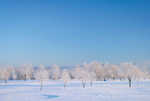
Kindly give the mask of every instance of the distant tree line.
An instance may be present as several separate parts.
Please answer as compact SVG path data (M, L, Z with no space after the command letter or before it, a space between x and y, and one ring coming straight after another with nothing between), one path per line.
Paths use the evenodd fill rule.
M27 64L28 63L23 63L22 66L18 67L9 66L9 65L4 66L0 66L0 80L3 80L7 85L7 80L29 80L34 79L38 80L41 86L40 88L42 92L42 89L45 82L46 81L50 79L55 80L61 79L64 85L64 89L66 86L66 85L71 79L80 80L83 86L83 88L85 88L86 82L90 82L91 86L94 81L98 81L109 80L113 81L114 80L126 80L126 78L129 82L129 87L131 87L131 81L135 79L136 81L137 79L137 84L142 77L144 79L149 78L150 80L150 70L146 67L140 67L130 62L118 64L118 65L113 64L109 64L107 61L105 64L100 63L96 61L94 61L88 64L86 63L83 63L83 65L76 65L76 67L70 70L66 69L60 70L58 65L55 65L51 68L47 69L41 64L36 70L31 63Z

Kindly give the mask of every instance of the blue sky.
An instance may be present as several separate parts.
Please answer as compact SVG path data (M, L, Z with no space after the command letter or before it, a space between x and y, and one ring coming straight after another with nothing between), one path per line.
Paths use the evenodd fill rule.
M77 64L81 64L84 62L89 62L95 60L102 62L109 62L115 64L123 62L138 62L150 60L150 0L59 0L13 0L9 1L5 0L1 0L0 3L0 64L3 65L9 64L10 65L19 65L23 62L30 62L34 65L42 64L45 65L51 65L55 64L62 65L73 66Z

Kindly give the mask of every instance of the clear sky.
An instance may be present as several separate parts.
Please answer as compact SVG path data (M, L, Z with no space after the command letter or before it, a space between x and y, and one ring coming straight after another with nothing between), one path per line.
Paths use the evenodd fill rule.
M12 1L4 0L0 0L0 65L19 65L23 62L30 62L34 64L32 65L37 65L41 64L46 65L52 65L54 64L71 66L85 62L89 62L95 60L102 62L107 62L111 63L116 64L123 62L138 62L150 60L150 0L59 0L10 0Z

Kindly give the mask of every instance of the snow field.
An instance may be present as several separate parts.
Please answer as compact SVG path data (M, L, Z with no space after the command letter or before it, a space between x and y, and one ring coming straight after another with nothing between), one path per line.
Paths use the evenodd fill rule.
M48 101L46 100L55 101L101 101L145 101L150 101L150 80L141 80L138 87L136 80L132 82L132 87L128 87L128 81L96 81L94 82L92 87L91 88L90 83L87 82L85 88L82 88L82 84L81 81L72 80L68 85L67 83L66 89L63 88L63 84L61 80L56 81L50 80L47 83L43 88L43 91L40 91L40 86L38 82L39 81L33 80L24 81L22 80L14 80L12 81L8 81L8 83L6 86L2 81L0 84L0 101Z

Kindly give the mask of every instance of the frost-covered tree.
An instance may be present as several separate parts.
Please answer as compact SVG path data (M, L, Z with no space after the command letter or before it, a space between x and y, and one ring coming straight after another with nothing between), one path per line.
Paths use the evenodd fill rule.
M108 62L107 61L104 65L104 79L105 79L109 80L111 77L112 72L110 68L110 66Z
M92 87L93 80L94 82L96 79L96 74L94 72L90 72L89 75L89 80L91 84Z
M74 79L79 79L80 75L80 73L82 70L79 64L77 64L73 72L73 75Z
M29 63L28 65L30 69L29 74L30 74L30 78L29 79L33 78L34 76L34 68L32 64L33 63Z
M74 69L72 68L68 70L69 76L70 74L70 79L74 79Z
M16 80L17 76L14 70L12 73L12 79L15 80Z
M25 79L24 78L24 74L21 67L17 67L15 68L17 77L16 79L21 80Z
M135 76L137 80L137 85L139 85L139 81L143 76L143 72L138 68L136 68L135 73L136 71Z
M136 76L136 72L137 68L134 64L133 66L133 63L129 62L130 63L123 63L121 64L121 68L125 69L124 70L124 72L129 82L129 87L131 87L131 83L132 79L134 79Z
M3 75L2 71L2 69L3 71L2 66L0 66L0 79L1 81L3 79Z
M80 73L79 80L81 80L83 87L84 89L85 87L86 82L89 80L89 72L86 70L81 70Z
M7 81L10 77L10 66L8 64L6 67L5 65L2 69L2 78L5 82L6 85L7 83Z
M30 80L33 74L34 69L31 63L28 64L24 63L22 65L22 72L24 75L24 80Z
M112 79L113 80L118 79L119 75L119 68L118 70L119 66L117 65L111 65L112 75L111 73Z
M97 61L94 61L90 63L90 71L88 72L94 72L96 75L96 79L98 80L102 80L104 75L102 63L98 63Z
M13 66L9 66L10 75L10 79L13 80L15 80L17 77L16 71L14 67Z
M144 81L148 76L148 70L146 66L143 66L142 68L143 74Z
M150 80L150 67L148 70L148 77Z
M60 75L60 71L59 66L55 65L52 67L52 79L54 80L58 80Z
M143 72L143 79L146 79L150 77L150 61L146 61L138 63L135 65L140 68L139 69Z
M65 89L67 83L70 81L70 77L68 72L67 69L64 69L61 75L61 78L63 82L64 86Z
M36 80L38 80L41 86L40 89L42 91L43 86L49 78L49 71L45 69L45 68L41 63L38 69L38 70L35 71L35 76Z
M124 69L120 64L119 66L118 77L121 81L126 79L125 67Z
M91 69L91 68L90 64L88 64L85 62L84 61L82 68L84 70L90 71Z
M86 71L84 67L83 70L80 66L80 65L77 64L74 70L73 75L75 79L80 80L81 80L83 87L84 89L85 87L86 81L89 80L89 72L87 70Z

